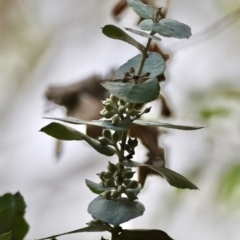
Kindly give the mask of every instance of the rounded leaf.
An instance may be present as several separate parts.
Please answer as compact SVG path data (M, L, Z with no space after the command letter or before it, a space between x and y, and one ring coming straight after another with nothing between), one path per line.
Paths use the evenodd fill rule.
M141 21L139 25L140 28L145 31L151 31L152 30L153 22L151 19L146 19L142 21Z
M88 213L90 214L96 218L113 225L115 226L119 225L132 219L140 216L144 214L145 208L143 204L137 201L132 201L127 198L114 199L108 200L105 199L101 196L100 196L96 198L89 204L88 209Z
M164 60L160 54L153 52L148 52L148 56L145 61L144 66L142 70L142 74L149 73L150 73L150 76L148 77L154 77L158 76L164 72L166 67L165 61ZM136 73L139 69L142 57L142 54L140 54L129 60L118 69L118 75L121 79L122 78L124 77L124 73L129 71L129 70L132 66L135 70Z

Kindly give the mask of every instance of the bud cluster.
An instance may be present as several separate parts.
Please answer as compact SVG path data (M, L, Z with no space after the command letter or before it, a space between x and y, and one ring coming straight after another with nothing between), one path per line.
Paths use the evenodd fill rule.
M116 131L112 133L109 129L104 129L102 132L102 136L98 138L98 139L102 146L114 145L118 142L122 140L122 132L118 132Z
M102 195L104 198L109 199L116 199L121 197L121 194L125 194L129 199L133 201L133 200L137 199L137 195L133 190L137 188L138 188L139 184L138 182L134 180L130 180L133 176L135 172L134 171L133 173L131 168L126 168L122 165L118 163L116 165L109 162L108 167L107 166L108 171L99 173L98 175L101 180L101 185L110 189L106 190Z
M112 124L114 125L118 125L121 120L127 117L134 117L140 113L140 111L134 108L135 106L135 104L130 102L126 102L123 100L111 94L109 99L107 99L104 101L102 101L104 108L100 113L101 116L112 120Z

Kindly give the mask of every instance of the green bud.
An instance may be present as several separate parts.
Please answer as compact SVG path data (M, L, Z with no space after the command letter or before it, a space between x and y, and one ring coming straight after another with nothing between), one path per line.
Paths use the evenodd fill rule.
M137 199L138 199L136 193L132 191L130 191L127 189L125 193L130 200L133 201Z
M118 115L114 115L116 116L113 116L112 121L113 126L114 125L118 125L120 121L120 119Z
M118 175L119 176L115 177L115 182L116 180L117 185L122 185L124 180L123 177Z
M134 189L138 187L139 183L137 181L133 180L134 181L130 181L130 182L127 186L127 188Z
M100 172L102 173L97 174L101 180L104 180L104 176L105 172Z
M131 181L132 180L126 179L124 179L124 182L123 182L125 186L128 186Z
M118 113L120 114L124 114L126 109L124 105L120 105L118 108Z
M111 102L106 102L108 103L104 104L105 109L108 111L112 111L112 110L116 111L116 107L115 104L114 104Z
M114 132L112 135L112 140L115 144L116 143L122 140L122 132Z
M115 165L110 162L109 163L107 168L111 173L115 173L117 169L116 165Z
M118 191L121 193L125 193L126 189L126 187L122 185L118 187Z
M112 134L110 130L108 129L104 129L102 133L102 135L106 138L111 139L112 138Z
M133 172L130 170L126 171L125 170L124 177L124 178L129 179L131 179L135 173L136 172Z
M112 143L110 141L108 138L101 136L103 137L99 137L98 140L102 146L106 146Z
M105 191L102 195L104 198L109 200L111 197L111 191L107 190L108 191Z
M118 191L112 191L111 196L112 197L116 199L117 198L122 194Z
M136 103L126 102L125 107L129 109L129 110L134 108L135 104Z
M119 98L115 96L112 94L110 96L111 101L116 104L118 104Z
M122 164L118 163L117 162L116 166L118 170L119 174L120 173L124 172L125 168Z
M106 179L110 179L113 180L113 173L109 171L105 173L104 172L104 177L105 181Z
M120 100L120 105L125 105L125 101L121 99Z
M135 70L132 66L129 70L130 75L131 74L135 74Z
M137 114L141 113L141 111L137 110L133 108L134 109L129 109L127 112L128 115L132 116L136 116Z
M101 115L104 117L108 119L112 117L116 114L116 111L112 110L113 111L107 111L103 114Z
M113 179L106 179L104 182L105 186L111 188L112 188L116 187L115 183Z

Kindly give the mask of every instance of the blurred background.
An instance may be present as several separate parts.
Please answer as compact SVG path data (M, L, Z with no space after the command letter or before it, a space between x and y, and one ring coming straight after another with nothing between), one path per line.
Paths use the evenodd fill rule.
M117 68L139 52L131 46L121 42L106 38L100 31L105 24L115 24L121 27L137 28L138 16L131 10L125 7L119 14L112 12L117 6L124 5L124 1L116 0L111 1L77 0L0 0L0 189L0 195L9 192L14 193L18 191L24 196L27 206L26 219L31 227L25 239L34 239L69 231L84 227L92 218L87 212L88 203L96 196L88 190L84 182L86 178L98 182L96 174L106 168L108 159L94 151L84 142L64 142L62 154L58 159L55 154L56 140L38 131L49 122L43 116L61 117L65 116L65 109L53 106L53 111L45 112L49 105L45 97L45 91L50 86L67 86L94 75L103 77L108 75L112 68ZM212 240L239 239L240 229L240 108L240 2L236 0L173 0L165 1L150 1L158 7L164 6L168 18L175 19L188 25L192 28L193 35L190 39L178 40L163 38L159 45L164 52L170 55L167 65L166 80L161 86L173 114L173 118L157 120L186 125L207 125L206 129L190 132L169 130L159 140L166 149L167 166L186 177L199 187L201 191L179 190L171 187L162 178L155 176L148 177L145 187L139 196L146 209L143 216L123 225L126 228L158 228L168 233L173 239L182 240ZM64 236L60 239L100 239L101 234L90 233ZM144 161L146 150L142 147L135 156L135 160ZM147 43L145 39L136 38L143 43ZM84 131L84 127L75 127ZM102 236L109 237L104 232Z

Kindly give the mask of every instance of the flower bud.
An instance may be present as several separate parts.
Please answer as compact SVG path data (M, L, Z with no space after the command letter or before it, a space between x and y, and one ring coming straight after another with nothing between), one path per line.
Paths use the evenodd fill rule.
M138 187L139 183L137 181L133 180L134 181L130 181L130 183L125 187L132 189L134 189Z
M115 173L117 169L116 165L115 165L110 162L109 163L107 168L111 173Z
M106 179L110 179L113 180L113 173L109 171L105 173L104 172L104 177L105 181Z
M125 113L125 109L126 110L124 105L120 105L118 108L118 113L120 114L124 114Z
M120 100L120 105L125 105L125 101L121 99Z
M124 182L123 182L125 186L128 186L131 181L132 180L126 179L124 179Z
M113 179L106 179L104 182L105 186L111 188L112 188L116 187L115 183Z
M112 117L116 114L116 111L112 110L113 111L107 111L103 113L105 114L102 114L102 116L108 119Z
M125 193L130 200L133 201L137 199L138 199L136 193L127 189Z
M134 108L135 104L130 102L126 102L125 107L129 109L129 110Z
M121 193L125 193L126 189L126 187L122 185L118 187L118 191Z
M122 139L122 132L114 132L112 135L112 140L115 144L116 143Z
M108 201L111 197L111 191L108 190L106 191L102 194L103 198L108 199Z
M103 137L99 137L98 140L102 146L106 146L112 143L110 141L108 138Z
M122 164L118 163L116 165L117 168L119 173L122 173L125 169L125 168Z
M119 176L115 177L115 182L116 180L117 185L122 185L123 181L124 181L123 177L118 175Z
M118 191L112 191L111 196L111 197L116 199L117 198L122 194Z
M118 103L119 99L118 97L117 97L112 94L110 96L111 101L116 104Z
M136 172L133 172L130 170L126 171L124 173L124 178L129 179L131 179L135 173Z
M131 116L135 116L141 112L142 111L137 110L133 108L134 109L129 109L127 112L127 114Z
M106 138L111 139L112 138L112 134L110 130L108 129L104 129L102 133L102 135Z
M111 102L106 102L108 103L104 104L105 109L108 111L113 111L111 110L115 111L116 110L116 106Z
M114 115L116 116L113 116L112 121L113 126L114 125L118 125L120 121L120 119L118 115Z
M102 173L97 174L101 180L104 180L104 176L105 172L100 172Z

